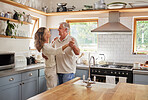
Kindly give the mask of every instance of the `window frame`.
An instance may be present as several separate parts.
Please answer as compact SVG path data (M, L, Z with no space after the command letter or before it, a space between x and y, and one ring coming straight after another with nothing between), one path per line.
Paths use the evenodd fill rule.
M137 51L136 53L136 43L137 45L136 40L137 36L136 38L137 34L136 35L137 30L137 23L135 22L140 21L148 21L148 17L137 17L135 18L134 19L134 25L133 38L133 52L132 50L133 54L138 54L147 55L148 53L148 51L139 52Z
M99 23L99 19L95 18L96 19L67 19L66 22L69 23L74 23L87 22L97 22L97 28L99 26L98 23ZM98 33L97 35L97 52L98 50ZM69 34L70 34L70 33L69 32ZM85 52L86 52L86 51L85 50Z
M39 18L35 17L32 16L32 20L35 20L35 22L33 26L33 29L31 35L32 40L34 38L33 35L36 24L37 24L37 30L39 27ZM35 49L28 49L31 50L37 50Z

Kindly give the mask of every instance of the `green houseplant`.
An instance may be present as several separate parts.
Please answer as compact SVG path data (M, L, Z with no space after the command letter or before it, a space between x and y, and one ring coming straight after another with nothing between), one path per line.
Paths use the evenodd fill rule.
M7 27L5 32L6 34L6 36L13 36L10 38L16 38L15 35L16 37L16 33L17 31L18 25L14 24L15 23L10 23L9 19L7 22ZM13 34L14 31L14 36Z

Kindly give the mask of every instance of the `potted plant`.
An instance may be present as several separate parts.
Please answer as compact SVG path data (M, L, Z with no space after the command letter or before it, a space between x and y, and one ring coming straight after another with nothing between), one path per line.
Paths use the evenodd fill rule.
M12 36L13 30L14 30L16 25L14 23L10 23L9 19L7 22L7 27L5 32L6 34L6 36Z
M6 36L11 36L11 38L16 38L15 35L16 37L16 33L17 31L18 25L13 24L15 23L10 23L9 19L7 22L7 27L5 32L6 34ZM14 36L13 34L14 31Z

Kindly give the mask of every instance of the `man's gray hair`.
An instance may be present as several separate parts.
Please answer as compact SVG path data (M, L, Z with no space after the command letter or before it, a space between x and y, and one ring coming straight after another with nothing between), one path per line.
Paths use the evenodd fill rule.
M70 27L69 23L63 22L59 24L62 25L63 25L64 28L67 29L67 33L71 32L70 31Z

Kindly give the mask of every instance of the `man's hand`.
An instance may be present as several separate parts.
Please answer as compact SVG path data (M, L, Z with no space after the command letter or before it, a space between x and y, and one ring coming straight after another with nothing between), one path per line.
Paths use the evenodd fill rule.
M46 60L48 60L48 56L47 58L42 52L42 57Z
M75 42L76 41L72 38L73 39L69 42L69 46L72 48L74 46Z

